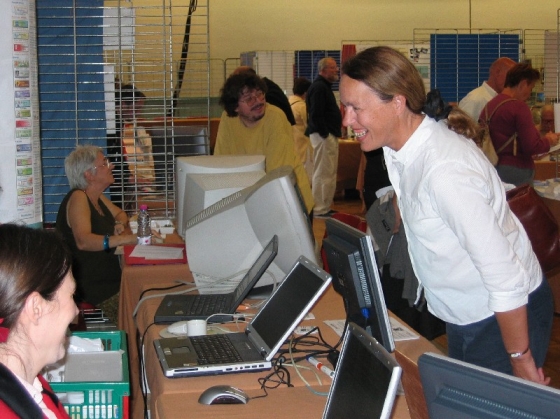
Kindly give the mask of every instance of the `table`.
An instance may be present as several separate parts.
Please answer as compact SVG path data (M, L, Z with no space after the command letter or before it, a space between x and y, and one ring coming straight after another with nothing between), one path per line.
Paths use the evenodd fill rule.
M172 285L173 280L193 280L187 264L169 265L139 266L132 266L124 264L122 274L119 303L118 329L126 331L129 352L131 395L131 418L142 418L142 403L140 387L139 361L137 333L137 328L133 317L133 313L143 291L149 289Z
M269 391L269 396L264 399L251 400L247 405L213 406L209 407L200 405L196 402L201 392L212 385L221 384L229 384L241 388L253 396L262 393L257 379L267 373L247 373L178 379L167 379L163 374L153 346L153 340L159 338L159 331L166 326L160 325L150 326L161 298L146 300L139 308L137 318L138 329L143 334L147 329L144 345L147 382L151 392L149 405L154 419L165 419L178 417L178 413L187 411L194 417L205 416L219 417L222 411L230 417L233 412L243 412L244 418L261 417L265 406L271 417L285 417L292 412L305 410L306 416L320 418L325 404L325 399L314 395L305 388L296 373L291 371L292 380L296 388L283 388ZM129 357L131 366L132 418L142 418L143 404L140 388L139 360L136 341L136 327L131 315L142 292L151 288L168 286L172 284L174 279L193 280L187 265L131 266L124 265L120 296L119 327L127 332L129 347ZM410 398L399 397L395 406L393 418L427 418L427 413L418 375L416 363L419 355L427 351L440 352L431 344L421 337L413 341L397 342L396 356L403 369L403 385L406 395L411 394ZM340 338L332 329L324 324L322 320L338 320L344 318L344 310L342 300L331 286L311 311L317 319L304 321L305 325L319 325L325 340L333 345ZM325 379L319 376L323 380L321 385L315 375L308 371L303 371L304 376L314 388L326 390Z
M326 397L314 395L306 387L295 387L291 388L280 388L269 391L269 397L251 400L245 405L222 405L206 406L198 403L198 393L178 394L164 394L159 398L155 408L155 417L159 419L174 419L180 417L187 410L191 417L212 419L221 417L245 419L250 418L260 418L265 417L269 419L285 418L290 419L296 418L321 419L326 401ZM409 415L404 397L397 397L393 410L392 418L409 418ZM330 386L324 385L313 389L323 392L328 392ZM261 395L260 391L247 391L250 396Z

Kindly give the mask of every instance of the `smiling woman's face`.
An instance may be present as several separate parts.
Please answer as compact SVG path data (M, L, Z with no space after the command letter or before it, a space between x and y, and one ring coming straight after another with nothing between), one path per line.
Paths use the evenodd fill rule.
M385 146L391 146L394 142L394 138L395 126L397 122L393 100L386 102L380 99L369 86L362 82L343 75L340 84L340 95L341 101L345 108L343 123L346 127L351 127L360 143L363 151L370 151Z

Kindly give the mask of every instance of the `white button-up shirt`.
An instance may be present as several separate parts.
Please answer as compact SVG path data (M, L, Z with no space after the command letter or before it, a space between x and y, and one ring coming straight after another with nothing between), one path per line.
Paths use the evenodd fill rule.
M423 287L430 311L444 321L460 325L470 324L485 319L494 313L512 310L527 303L529 293L542 282L542 272L527 235L516 216L509 210L503 185L494 168L486 159L474 142L449 130L445 122L425 117L422 123L398 152L385 147L384 151L390 179L395 189L409 245L409 250L414 270Z
M478 121L481 113L487 103L496 96L497 96L497 92L484 81L483 84L470 92L459 102L459 107L469 115L474 121Z

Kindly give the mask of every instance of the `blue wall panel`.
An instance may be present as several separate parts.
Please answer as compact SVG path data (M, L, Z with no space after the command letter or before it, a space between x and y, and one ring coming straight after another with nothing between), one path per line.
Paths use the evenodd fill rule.
M103 0L37 0L37 31L41 142L43 181L44 223L54 223L61 200L69 189L64 170L64 160L68 153L79 143L95 144L102 147L106 147L106 130L103 75Z
M312 82L318 76L317 64L322 58L329 57L333 57L340 68L341 56L341 52L338 50L303 50L295 52L295 73L294 77L305 77ZM332 88L335 92L339 90L339 82L333 84Z
M519 61L519 36L515 34L431 34L430 39L431 52L430 59L430 85L440 90L444 99L450 102L458 102L471 90L479 86L487 79L489 67L497 58L507 56L515 61Z

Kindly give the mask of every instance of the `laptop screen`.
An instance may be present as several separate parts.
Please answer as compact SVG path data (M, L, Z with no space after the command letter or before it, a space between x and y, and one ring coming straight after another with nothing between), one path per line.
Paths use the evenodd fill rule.
M401 369L389 353L373 338L363 329L350 321L345 333L343 346L325 408L323 419L347 418L357 419L366 418L390 418L393 404L400 379Z
M243 298L250 290L247 289L253 280L260 278L271 262L278 251L278 237L275 235L265 248L256 261L234 290L233 300L240 303Z
M257 344L263 344L268 348L267 352L273 352L274 347L279 347L287 337L291 331L301 320L330 282L331 276L302 256L297 262L274 293L247 327L248 332L261 340Z

